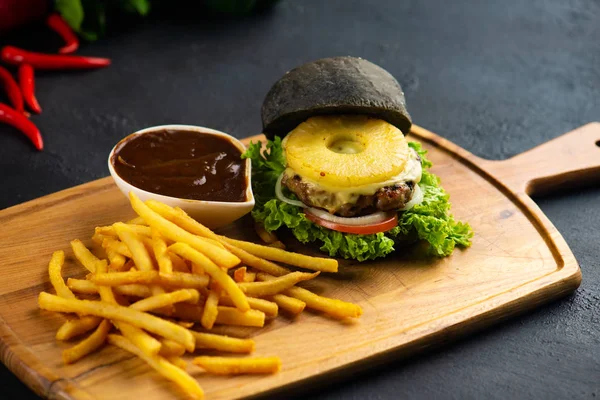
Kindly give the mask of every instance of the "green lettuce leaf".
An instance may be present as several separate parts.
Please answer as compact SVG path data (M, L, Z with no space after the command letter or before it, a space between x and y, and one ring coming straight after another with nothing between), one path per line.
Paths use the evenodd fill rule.
M456 221L450 213L449 195L440 187L440 179L427 170L433 165L426 157L427 152L418 142L409 142L409 146L417 151L420 156L423 169L423 174L419 184L424 194L423 202L409 210L399 213L399 225L388 232L368 235L345 234L316 225L306 218L301 208L282 202L276 198L274 189L276 181L285 168L285 160L280 137L275 137L273 141L268 140L264 151L261 142L252 143L242 157L252 159L252 185L257 204L251 213L255 220L263 223L267 231L274 231L281 228L288 228L301 243L316 242L320 244L320 249L329 255L362 261L383 257L395 250L394 246L399 242L420 240L427 244L428 254L441 257L450 255L456 247L470 247L473 231L467 223ZM293 194L288 195L293 198Z

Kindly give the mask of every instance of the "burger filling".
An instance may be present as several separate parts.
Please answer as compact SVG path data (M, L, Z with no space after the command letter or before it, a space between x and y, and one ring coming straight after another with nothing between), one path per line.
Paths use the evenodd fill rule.
M306 206L323 209L332 214L344 217L357 217L370 214L379 211L387 211L402 210L410 203L418 189L418 185L422 173L420 156L412 148L404 171L397 176L383 182L361 186L350 189L325 187L303 177L290 168L285 169L280 183L288 188Z

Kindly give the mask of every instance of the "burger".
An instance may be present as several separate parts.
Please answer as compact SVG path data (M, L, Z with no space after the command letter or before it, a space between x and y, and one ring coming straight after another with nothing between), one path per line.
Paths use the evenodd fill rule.
M331 256L362 261L386 256L395 250L417 242L423 243L430 255L447 256L457 247L468 247L473 233L469 225L455 220L450 213L449 195L440 187L440 179L428 171L431 166L421 145L406 138L413 123L406 107L404 94L398 82L389 72L366 60L354 57L335 57L317 60L300 66L288 72L274 84L266 96L261 109L264 135L268 138L265 147L260 142L251 144L243 156L252 160L252 184L256 202L251 216L269 232L287 228L301 243L314 243Z

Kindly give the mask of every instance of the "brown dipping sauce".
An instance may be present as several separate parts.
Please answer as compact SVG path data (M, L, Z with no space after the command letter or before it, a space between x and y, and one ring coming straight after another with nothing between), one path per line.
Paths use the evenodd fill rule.
M124 180L134 186L147 191L167 196L197 200L229 202L246 202L247 180L245 174L245 160L241 160L241 151L227 138L211 134L193 131L163 130L133 136L119 143L111 158L111 162L117 174Z

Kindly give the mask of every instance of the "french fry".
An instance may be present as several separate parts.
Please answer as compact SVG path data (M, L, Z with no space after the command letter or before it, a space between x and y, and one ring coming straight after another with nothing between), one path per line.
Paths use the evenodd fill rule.
M124 223L129 227L131 231L133 231L140 235L147 236L147 237L151 236L151 229L149 226L141 224L132 224L128 222ZM116 231L112 225L110 226L95 227L95 234L101 234L107 236L117 237L118 235ZM118 222L121 223L123 222Z
M228 336L191 331L196 340L196 349L212 349L232 353L243 353L245 354L254 352L255 342L251 339L243 339L228 337Z
M245 264L270 274L278 276L291 272L287 269L279 266L269 261L264 260L236 247L229 244L209 229L190 217L182 210L178 208L172 208L165 204L151 200L147 200L146 205L158 214L189 232L193 234L199 235L222 243L225 248Z
M284 243L280 241L275 241L277 242L270 243L266 246L283 250L287 249Z
M158 355L150 356L139 349L124 337L119 335L109 334L108 339L109 343L135 355L145 361L151 367L164 377L172 381L182 388L188 395L195 399L204 399L204 393L196 380L180 368L167 361L166 359Z
M205 276L206 274L206 273L202 266L198 264L194 263L192 263L191 268L193 274L196 275L201 276Z
M185 230L195 235L198 235L210 240L209 242L216 244L221 242L217 238L215 233L194 219L188 216L187 213L178 207L173 207L155 200L150 199L144 202L150 209L167 220L175 224ZM221 244L220 247L224 247Z
M144 298L150 297L152 294L148 286L143 285L139 284L130 284L126 285L122 285L113 287L113 290L116 294L135 297Z
M101 235L105 237L109 237L109 236L113 237L117 237L117 235L113 227L111 226L99 226L95 228L94 232L94 236L99 235Z
M224 291L228 293L234 303L242 312L250 309L246 297L242 291L228 274L216 265L203 254L194 249L186 243L176 243L168 247L170 251L192 262L192 263L199 264Z
M161 274L171 274L173 271L173 265L171 259L168 255L167 246L165 242L154 228L152 231L152 246L154 254L158 264L159 270Z
M279 241L279 240L275 234L266 230L263 223L261 222L255 221L254 224L255 231L262 241L268 244L271 244Z
M150 271L154 270L154 266L148 252L141 239L139 234L132 230L129 225L122 223L115 223L113 226L121 241L125 243L131 252L132 256L131 257L134 261L137 268L141 271Z
M158 285L152 285L151 284L150 289L152 293L152 296L157 296L165 294L166 292L164 288ZM161 309L163 309L165 314L168 315L172 314L174 311L174 307L172 304L166 306Z
M213 374L222 375L255 374L272 374L278 372L281 368L281 362L279 357L263 357L241 358L233 358L206 356L201 356L193 359L192 363Z
M125 269L126 260L125 256L114 251L110 248L105 248L105 251L109 260L109 271L116 272L124 271Z
M115 298L111 287L105 286L98 286L98 292L102 301L114 304L118 304ZM96 263L96 269L95 276L101 276L107 273L107 267L106 263Z
M230 244L225 242L224 245L226 249L237 256L241 260L243 264L274 276L279 276L287 274L291 272L289 269L280 266L270 261L262 259L247 252Z
M234 272L233 277L235 281L239 283L242 282L250 282L254 281L256 276L252 276L250 272L248 270L247 272L247 267L243 266L244 267L237 268Z
M92 334L71 348L67 349L62 352L62 356L64 364L70 364L75 362L98 349L103 345L112 326L108 320L103 320Z
M127 224L132 225L147 225L144 219L138 216L126 222Z
M201 324L204 328L208 330L212 329L217 317L218 313L218 306L220 294L218 290L210 290L205 303L203 312L201 320Z
M263 299L251 297L247 297L248 302L251 308L252 309L262 311L268 317L272 318L277 317L278 313L278 306L275 302ZM233 303L229 297L224 296L219 299L219 304L226 306L233 306Z
M302 301L292 297L282 294L276 294L271 298L280 308L285 310L293 314L299 314L306 308L306 303Z
M195 235L199 235L206 238L209 238L215 241L219 242L216 234L206 227L187 215L183 210L171 207L163 203L153 200L147 200L145 203L148 207L156 213L179 226L183 229Z
M200 236L208 242L222 248L225 248L214 232L189 216L185 211L178 207L173 208L163 203L158 202L154 200L149 200L144 202L153 210L166 219L174 223L189 232Z
M338 272L338 260L331 258L313 257L276 248L261 245L249 242L229 238L220 235L221 240L227 243L243 250L258 257L272 261L281 262L298 267L316 271L327 272Z
M220 241L210 238L206 237L202 237L206 242L215 245L213 246L221 247L219 248L225 249L225 247Z
M109 251L114 254L118 254L124 257L132 258L132 254L127 245L123 242L115 238L111 237L106 237L102 242L102 246L108 254Z
M48 269L50 281L56 292L58 296L65 298L76 298L72 291L66 285L62 276L62 267L64 263L64 257L65 259L64 251L60 250L54 252L49 263Z
M198 305L193 305L185 303L177 303L175 306L175 311L173 316L181 320L191 321L200 323L203 312L203 307Z
M186 349L182 345L174 341L167 339L163 339L161 342L161 347L159 352L159 356L160 355L167 358L172 357L178 357L186 353Z
M311 292L307 289L296 286L286 290L283 294L297 299L305 303L307 307L317 310L336 318L359 318L362 314L362 308L358 305L337 299L321 296ZM267 274L257 274L257 279L263 281L272 281L279 278L276 278Z
M111 272L103 274L91 274L88 278L96 287L97 292L99 287L106 286L115 287L120 286L116 291L120 294L127 295L131 295L139 297L148 297L151 295L150 288L142 286L160 282L161 278L158 271L139 271L134 270L125 272ZM82 287L82 284L78 282L72 282L72 284ZM93 290L88 285L84 289ZM161 287L159 293L164 293Z
M152 255L154 254L152 238L148 236L140 235L138 236L149 254Z
M262 311L251 309L245 312L241 312L238 308L223 306L218 306L218 312L215 324L234 325L256 327L264 327L265 315Z
M98 287L92 282L88 280L76 279L72 278L68 278L66 284L68 288L72 291L83 294L98 294Z
M204 242L224 249L225 248L221 242L216 239L215 235L209 236L198 233L197 226L205 227L194 219L189 217L183 210L177 207L173 208L165 204L156 202L153 200L148 200L144 203L148 205L152 204L156 207L159 203L158 208L159 212L151 208L167 220L182 228L186 231L199 236ZM182 219L186 217L190 219Z
M192 328L195 324L194 322L190 321L176 321L176 323L183 327L184 327L188 329Z
M273 318L277 317L278 313L278 305L271 301L264 299L256 298L252 297L248 297L248 301L250 305L251 309L262 311L268 317Z
M119 321L114 321L115 325L120 332L125 337L144 353L150 355L154 355L158 354L162 346L160 341L150 335L143 330L133 325Z
M167 253L171 261L174 273L175 272L185 272L189 274L190 270L185 262L182 258L177 255L170 252Z
M62 324L57 333L55 337L57 340L66 341L83 334L95 328L102 322L102 318L94 316L82 316L84 317L69 320Z
M102 245L104 240L104 239L109 238L111 237L100 233L96 233L92 236L92 240L99 245Z
M96 263L100 261L95 255L94 256L81 241L77 239L70 241L70 243L75 256L82 265L90 272L94 273L96 268Z
M146 286L137 284L126 284L128 285L113 286L113 290L116 294L144 298L152 296L150 289ZM73 279L75 278L68 278L67 285L72 291L84 294L98 294L98 286L93 282L89 280Z
M224 245L219 241L205 236L199 235L197 235L200 240L206 244L213 245L219 248L224 249L225 249ZM164 218L168 221L170 221L181 227L180 225L171 220L167 218ZM190 231L184 228L183 229L191 233ZM148 200L151 201L153 200Z
M204 254L220 267L228 269L240 263L239 258L223 249L183 229L160 215L151 209L145 204L131 191L129 195L131 204L136 213L144 218L149 225L159 231L163 236L176 242L182 242L187 244L196 249L201 249Z
M292 287L283 294L293 297L306 303L306 306L312 309L324 312L324 313L337 318L359 318L362 314L362 308L358 305L337 299L329 298L315 294L306 289L299 287Z
M108 319L126 322L139 328L144 329L155 334L175 341L183 345L189 351L194 351L194 338L188 330L178 325L152 315L129 308L118 305L95 301L68 299L63 299L45 292L41 292L39 296L38 301L40 308L51 311L71 313L79 313L87 315L92 315Z
M180 288L199 289L207 287L209 282L209 276L201 276L183 272L174 272L170 274L165 274L159 273L159 279L161 283L168 286L172 288Z
M245 275L244 276L244 282L252 282L256 281L256 272L250 271L246 271Z
M131 324L120 321L113 321L114 325L121 333L125 337L129 340L142 351L150 355L154 355L158 354L162 346L161 342L147 333L143 330Z
M134 224L126 223L127 226L138 234L142 236L149 237L151 237L151 227L147 225L141 224Z
M149 311L169 306L181 302L188 302L197 303L199 299L199 294L197 290L191 289L182 289L172 292L155 295L136 302L130 305L130 308L140 311Z
M168 357L166 358L168 362L184 371L186 371L187 367L187 362L183 359L180 357Z
M131 284L143 284L147 285L157 283L161 280L158 271L127 271L125 272L109 272L101 275L93 274L88 278L98 286L117 286Z
M135 345L147 354L153 355L157 354L161 347L161 343L156 339L149 335L141 329L124 321L114 321L114 324L121 333ZM99 286L98 291L103 302L116 305L118 305L111 287L107 286ZM96 275L101 276L106 273L106 266L98 264L96 271Z
M233 274L234 281L238 283L243 282L245 281L244 277L245 278L247 267L243 266L236 269Z
M267 232L262 225L256 224L256 232L268 245L263 245L232 239L219 235L192 218L181 209L152 200L143 202L135 193L129 192L129 201L138 216L126 223L120 222L96 228L91 239L103 247L107 260L100 260L80 240L72 240L71 245L76 258L90 272L85 279L62 278L61 273L65 253L56 251L48 266L50 280L58 295L41 292L38 298L39 309L76 314L80 317L65 322L56 333L57 340L66 340L93 330L88 337L63 352L63 360L67 364L75 362L108 342L136 355L161 374L176 383L194 398L203 398L203 392L196 380L186 373L187 364L182 356L197 349L210 349L222 352L249 354L255 349L255 342L251 339L242 339L190 330L199 322L204 329L213 329L215 324L263 328L266 317L275 318L281 309L297 316L307 307L338 318L360 317L363 308L355 304L318 295L296 285L303 281L315 278L322 272L337 272L338 264L334 259L308 256L287 251L275 235ZM231 358L204 356L195 358L193 362L208 373L226 375L275 373L281 369L279 357ZM315 273L293 272L277 263L315 270ZM100 300L79 300L73 293L100 295ZM113 325L121 334L109 333Z
M280 293L302 281L312 279L319 275L319 272L311 273L294 272L267 281L255 282L239 283L238 285L247 296L252 296L261 297L274 295ZM258 274L259 278L262 274Z

